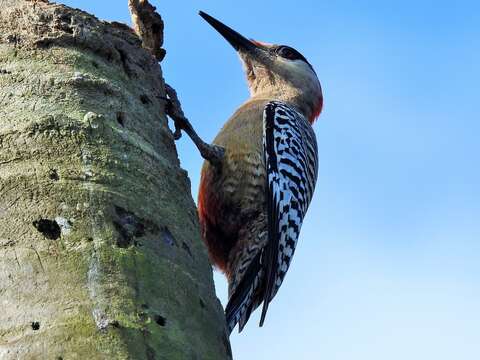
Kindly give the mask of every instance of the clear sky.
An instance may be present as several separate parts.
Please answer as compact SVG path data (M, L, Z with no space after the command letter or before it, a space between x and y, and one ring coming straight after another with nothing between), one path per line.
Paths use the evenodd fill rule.
M294 260L283 285L270 307L265 327L258 329L258 313L253 316L242 334L233 333L231 340L235 359L416 360L480 360L480 3L476 1L318 1L251 1L164 1L154 1L165 22L165 45L167 56L162 64L165 80L177 89L187 115L203 138L210 141L233 111L247 98L248 92L238 59L232 48L196 14L202 9L247 36L260 40L291 45L304 54L316 70L324 89L324 112L314 127L319 145L320 169L316 192L304 224ZM86 10L101 18L129 23L127 1L64 0L64 3ZM182 165L190 174L193 195L196 199L202 160L187 137L176 143ZM221 274L215 273L217 296L226 303L226 284Z

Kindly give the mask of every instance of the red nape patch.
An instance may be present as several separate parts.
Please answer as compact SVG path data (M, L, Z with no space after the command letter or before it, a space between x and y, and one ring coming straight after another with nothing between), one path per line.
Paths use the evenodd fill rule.
M250 39L251 42L260 47L271 47L273 44L265 42L258 41L253 39Z
M323 96L321 96L318 101L317 105L314 109L310 118L309 119L310 124L313 124L315 121L319 116L323 108Z

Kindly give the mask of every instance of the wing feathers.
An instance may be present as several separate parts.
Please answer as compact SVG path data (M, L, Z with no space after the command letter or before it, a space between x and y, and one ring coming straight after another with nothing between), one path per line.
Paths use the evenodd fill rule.
M317 146L314 131L303 115L290 105L276 101L266 104L263 116L264 127L263 132L263 144L265 164L267 173L266 193L267 205L267 222L268 238L266 246L258 253L250 265L235 292L229 300L226 310L227 323L230 332L238 322L240 332L254 310L263 300L263 305L260 322L260 327L264 323L269 304L281 285L293 257L303 219L312 198L317 176Z
M317 148L315 136L310 125L302 115L292 107L282 102L272 102L266 105L264 113L264 151L268 182L267 187L268 242L265 251L264 267L266 276L266 285L263 298L263 306L260 327L264 322L269 303L273 298L281 285L294 253L304 215L312 197L317 175Z

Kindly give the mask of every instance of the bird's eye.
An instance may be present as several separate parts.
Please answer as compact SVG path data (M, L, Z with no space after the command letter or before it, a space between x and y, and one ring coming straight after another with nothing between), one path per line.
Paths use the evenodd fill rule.
M313 70L312 66L310 64L302 54L301 54L296 50L295 49L285 45L281 45L281 46L276 47L275 52L277 55L283 58L290 60L299 60L304 62Z
M295 60L295 51L291 48L287 46L280 46L277 50L277 54L286 59Z
M295 50L287 46L280 46L276 51L278 55L282 57L290 60L294 60L299 58L297 54L299 53Z

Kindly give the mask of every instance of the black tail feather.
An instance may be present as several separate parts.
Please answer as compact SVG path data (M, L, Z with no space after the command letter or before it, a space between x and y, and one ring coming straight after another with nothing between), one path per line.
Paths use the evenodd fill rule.
M261 260L261 252L259 252L250 264L243 277L233 293L231 295L225 310L226 321L230 333L236 325L241 319L245 319L241 323L241 327L239 327L239 333L248 320L253 309L252 309L254 301L253 297L255 292L255 283L257 282L258 287L260 279L255 279L262 275L260 258Z

